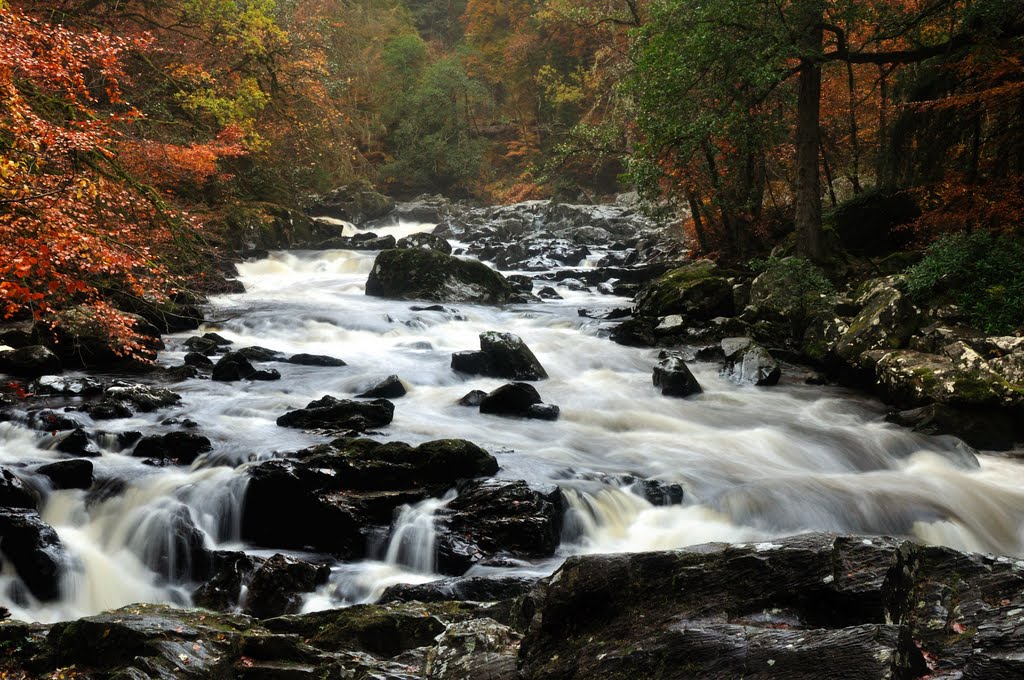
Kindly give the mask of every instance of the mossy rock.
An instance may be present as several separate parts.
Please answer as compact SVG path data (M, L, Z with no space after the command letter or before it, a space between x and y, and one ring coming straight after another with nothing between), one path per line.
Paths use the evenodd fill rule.
M500 274L479 261L462 259L436 251L416 249L397 249L382 252L377 256L366 286L366 295L396 299L415 299L442 302L465 302L485 304L506 304L514 294L510 283Z
M706 320L722 316L734 315L733 286L721 273L714 262L703 260L668 272L641 291L636 297L636 316L656 318L677 314L697 320Z

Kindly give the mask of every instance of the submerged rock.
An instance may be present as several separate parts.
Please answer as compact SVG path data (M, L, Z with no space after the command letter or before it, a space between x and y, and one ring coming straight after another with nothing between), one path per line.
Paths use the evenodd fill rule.
M135 383L129 383L121 381L116 381L105 391L105 396L109 399L129 403L142 412L150 412L158 409L175 405L182 399L180 395L167 389Z
M257 370L250 362L250 358L244 352L229 352L223 355L213 367L212 380L230 382L244 380L276 380L281 378L280 373L275 370Z
M513 294L512 286L501 275L479 261L465 260L431 250L411 249L397 249L382 252L375 261L366 286L366 295L400 299L420 299L441 302L469 302L485 304L505 304Z
M148 435L138 441L132 455L138 458L147 458L167 460L177 465L191 465L201 454L211 452L213 448L211 441L205 436L192 432L179 431L160 435Z
M557 406L544 404L539 394L535 388L527 383L518 382L504 385L481 397L479 408L481 413L548 420L554 420L558 418L559 411Z
M364 392L357 395L357 398L363 398L374 399L379 398L388 399L399 398L405 395L407 391L404 385L397 375L391 375Z
M36 492L26 485L20 477L7 468L0 468L0 508L13 508L34 509L38 508L39 498ZM0 550L2 550L2 539L0 539Z
M292 364L309 366L332 367L340 367L348 365L343 360L325 355L297 354L290 357L287 362Z

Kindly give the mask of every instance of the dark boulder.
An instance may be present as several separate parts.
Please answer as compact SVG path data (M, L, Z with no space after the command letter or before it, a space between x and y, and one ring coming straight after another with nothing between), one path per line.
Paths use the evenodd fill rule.
M487 394L480 402L480 413L510 416L529 417L530 408L543 402L537 390L531 385L519 382L504 385Z
M0 508L14 508L37 509L39 500L38 495L29 487L14 473L6 468L0 468ZM2 550L2 544L0 544L0 550Z
M160 435L151 435L143 437L136 445L132 455L138 458L149 458L168 461L178 465L191 465L201 454L211 452L213 448L211 441L205 436L192 432L179 431Z
M280 379L280 374L275 370L258 370L250 363L250 359L244 354L240 352L228 352L214 365L212 376L212 380L230 382L244 380L275 380Z
M490 331L480 334L480 352L455 352L452 357L452 368L460 372L514 380L539 380L546 379L548 375L533 353L521 338L513 334Z
M302 595L327 582L331 569L325 564L314 564L277 553L256 569L249 582L245 605L245 613L261 618L267 618L299 612L302 602Z
M99 402L83 407L83 411L95 420L109 420L132 417L133 411L124 402L114 399L104 399Z
M531 405L527 410L525 417L533 419L552 421L558 420L560 413L560 407L553 404L540 403Z
M32 595L42 602L54 601L60 597L60 580L66 560L63 547L55 531L39 517L38 513L33 510L9 508L0 508L0 546L5 560L9 561Z
M410 249L396 250L383 251L376 259L366 285L366 295L400 299L421 299L442 302L469 302L485 304L505 304L513 294L512 287L501 275L480 262L472 260L465 260L431 250Z
M919 408L889 413L887 417L888 421L927 435L950 435L958 437L972 446L984 450L1008 450L1013 448L1019 437L1017 424L1011 416L997 410L971 409L941 404L930 404Z
M259 346L250 346L240 348L235 351L251 361L262 362L283 361L285 357L284 353Z
M552 286L544 286L537 292L537 296L542 299L551 300L560 300L564 299Z
M209 367L214 365L214 363L207 355L197 352L188 352L184 358L184 364L188 366L203 367Z
M364 392L357 395L357 398L379 399L390 399L399 398L405 395L407 391L404 385L397 375L391 375Z
M481 390L473 390L462 397L457 401L458 405L472 407L479 407L485 397L486 397L487 393Z
M221 350L222 344L211 338L199 336L193 336L186 339L183 344L193 353L199 354L205 356L211 356L218 353Z
M46 432L60 432L77 429L82 427L82 423L77 419L61 412L48 409L29 411L28 425L33 429Z
M438 567L441 572L457 576L482 559L499 555L528 559L551 557L559 544L564 510L561 492L556 486L532 487L523 481L475 480L459 484L459 495L439 511L437 522L439 536Z
M379 603L416 601L421 602L459 601L494 602L514 599L528 592L538 581L536 577L516 576L478 576L474 577L452 577L421 584L400 584L388 587L378 600Z
M358 224L383 217L395 208L395 201L379 193L367 182L361 181L339 187L319 197L308 210L309 215L330 217Z
M360 402L349 400L340 400L329 395L309 403L305 408L291 411L279 417L277 421L278 426L306 429L331 431L335 432L356 431L362 432L373 428L386 426L392 421L394 413L394 405L386 399L378 399L368 402Z
M77 428L69 432L58 435L52 448L64 453L75 456L97 457L102 453L83 428Z
M432 250L450 255L452 252L452 248L448 240L438 235L427 233L417 233L403 238L397 242L397 248L402 249L417 249Z
M379 251L394 249L397 245L395 237L390 235L378 236L373 233L361 233L353 236L338 236L319 242L314 247L319 250L346 250Z
M727 338L722 340L721 345L725 358L726 363L725 372L733 381L743 384L751 384L759 386L770 386L778 384L781 374L781 366L764 347L749 338Z
M36 472L50 479L55 489L87 489L91 487L93 482L93 464L90 460L78 459L60 461L40 466Z
M513 288L515 292L522 293L532 293L534 285L533 279L531 277L523 275L510 275L505 278Z
M663 395L674 397L685 397L704 392L696 379L690 371L684 359L679 354L666 354L655 367L653 373L653 383L656 387L660 387Z
M0 353L0 371L12 376L33 378L41 376L60 373L62 369L61 361L49 348L39 345L31 345L25 347Z
M265 558L252 556L240 551L215 551L210 554L210 577L193 592L193 601L196 606L217 611L232 611L239 605L243 587L249 582L254 572L265 562Z
M339 367L348 365L343 360L328 356L322 355L316 355L300 353L290 357L286 362L297 365L328 367Z

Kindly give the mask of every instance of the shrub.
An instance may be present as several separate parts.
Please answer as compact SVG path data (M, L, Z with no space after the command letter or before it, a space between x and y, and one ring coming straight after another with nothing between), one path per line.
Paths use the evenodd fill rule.
M763 308L777 313L790 320L795 338L801 338L810 320L816 315L826 310L833 304L836 292L834 286L821 269L805 258L800 257L770 258L750 261L751 268L760 273L752 290L753 301Z
M921 262L907 270L908 288L912 295L925 302L951 301L956 303L974 326L990 334L1007 334L1019 329L1024 322L1024 238L1012 235L994 236L984 230L941 237L929 249Z

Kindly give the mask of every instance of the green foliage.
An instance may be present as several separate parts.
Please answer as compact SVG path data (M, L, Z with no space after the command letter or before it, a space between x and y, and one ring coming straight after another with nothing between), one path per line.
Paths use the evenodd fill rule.
M836 293L834 286L821 269L806 258L795 257L771 258L750 261L751 268L761 273L756 281L756 295L758 304L791 320L795 337L801 337L810 319L830 308L834 301Z
M962 309L973 325L988 333L1007 334L1019 329L1024 322L1024 238L1010 235L996 236L984 231L943 236L929 248L923 260L907 270L908 289L919 299L934 302L951 299Z

